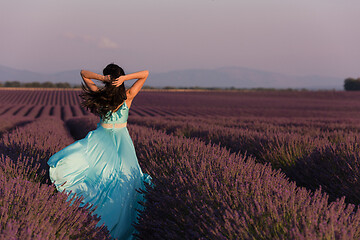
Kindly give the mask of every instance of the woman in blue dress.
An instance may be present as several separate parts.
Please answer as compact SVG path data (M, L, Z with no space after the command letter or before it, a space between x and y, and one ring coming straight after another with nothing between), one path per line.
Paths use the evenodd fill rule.
M139 165L132 140L126 127L129 110L133 100L142 87L148 76L148 71L142 71L126 75L121 67L115 64L109 64L103 71L104 76L82 69L81 74L83 81L82 105L101 117L96 130L89 132L85 138L77 141L56 153L47 161L50 168L50 179L59 191L71 192L71 195L83 196L83 205L89 203L98 208L94 212L102 218L97 225L105 224L109 230L112 237L119 239L132 239L135 231L133 225L136 221L138 212L142 207L138 202L144 200L143 195L136 190L145 188L144 182L151 184L149 175L143 173ZM129 89L125 89L124 82L133 79L137 79ZM102 81L105 85L99 89L91 79Z

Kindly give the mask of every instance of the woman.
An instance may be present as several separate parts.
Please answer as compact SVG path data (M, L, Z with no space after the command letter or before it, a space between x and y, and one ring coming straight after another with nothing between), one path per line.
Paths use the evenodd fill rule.
M104 76L89 71L81 70L81 76L85 84L82 85L84 91L81 95L83 100L82 105L101 117L96 130L89 132L85 138L77 141L53 155L48 162L51 180L59 191L65 190L72 193L69 197L75 193L84 197L83 204L90 203L97 207L94 213L102 216L98 225L105 224L109 230L112 237L120 239L131 239L135 229L132 224L136 222L137 210L143 210L138 202L143 200L143 196L136 189L145 189L144 182L151 184L149 175L143 173L138 163L134 147L126 126L129 109L134 98L139 92L147 78L149 71L142 71L126 75L121 67L110 63L103 71ZM129 89L125 90L124 82L133 79L138 79ZM105 85L99 89L91 79L102 81Z

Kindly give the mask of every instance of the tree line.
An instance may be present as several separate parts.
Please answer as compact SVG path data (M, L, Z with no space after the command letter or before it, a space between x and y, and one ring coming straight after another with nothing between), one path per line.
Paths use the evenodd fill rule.
M55 83L51 82L44 82L42 83L38 82L34 82L24 83L17 81L7 81L3 83L0 82L0 87L13 87L32 88L79 88L82 86L78 85L72 86L68 83L66 82Z
M24 83L17 81L7 81L3 83L1 81L0 83L0 87L19 87L26 88L81 88L81 86L79 85L73 85L73 86L66 82L55 83L51 82L44 82L42 83L38 82L34 82ZM360 78L357 78L357 79L349 77L344 80L344 89L347 91L360 91ZM148 86L144 86L145 89L156 89L156 88ZM170 89L177 88L168 86L163 88L164 89ZM186 89L201 89L198 87L190 87ZM213 90L219 90L216 88L206 88L204 89ZM230 88L227 89L233 90L236 88L232 87Z

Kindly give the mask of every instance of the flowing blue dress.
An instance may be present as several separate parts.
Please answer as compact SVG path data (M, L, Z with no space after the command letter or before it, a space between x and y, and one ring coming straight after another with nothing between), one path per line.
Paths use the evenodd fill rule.
M101 219L98 226L104 223L109 230L112 237L119 239L132 239L135 228L131 225L137 221L138 210L143 210L142 206L137 202L144 201L143 195L135 190L140 189L146 190L144 182L151 184L151 178L148 174L144 174L139 165L132 140L126 127L120 128L103 128L100 122L109 123L123 123L127 122L129 110L125 102L124 102L117 112L109 112L110 118L104 122L101 118L95 131L90 131L85 138L77 141L56 153L49 159L48 164L50 167L50 179L55 185L58 191L66 190L68 192L72 191L71 195L75 193L84 197L83 204L90 203L97 207L94 213L100 215Z

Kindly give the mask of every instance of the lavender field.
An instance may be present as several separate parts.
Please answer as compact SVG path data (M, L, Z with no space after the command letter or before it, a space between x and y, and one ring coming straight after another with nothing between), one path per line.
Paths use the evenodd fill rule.
M360 93L327 91L322 92L290 91L192 92L142 91L134 101L131 108L128 127L143 171L152 176L155 187L148 189L146 207L136 227L138 239L360 239L360 148ZM99 218L93 215L89 206L79 208L81 199L74 199L72 206L66 201L67 195L56 191L48 179L47 161L51 155L95 129L99 119L80 107L79 90L10 90L0 89L0 239L109 239L108 230L103 226L96 226Z

